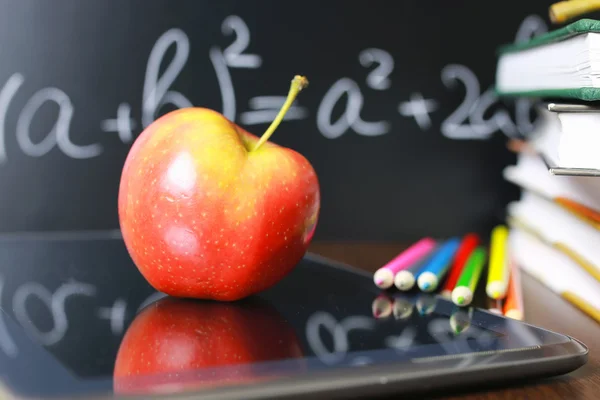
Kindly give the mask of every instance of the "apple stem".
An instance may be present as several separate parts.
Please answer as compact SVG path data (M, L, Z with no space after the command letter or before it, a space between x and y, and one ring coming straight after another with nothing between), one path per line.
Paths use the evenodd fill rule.
M302 76L296 75L291 82L290 90L289 91L285 102L274 120L265 132L261 137L252 151L255 151L268 140L279 125L296 98L299 92L307 86L308 86L308 81L306 77Z

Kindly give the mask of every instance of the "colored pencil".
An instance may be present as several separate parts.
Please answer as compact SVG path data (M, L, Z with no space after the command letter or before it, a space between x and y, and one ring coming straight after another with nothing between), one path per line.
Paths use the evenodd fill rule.
M415 263L409 267L398 272L395 276L394 280L394 284L399 290L403 291L407 291L411 290L414 286L419 273L441 246L436 245L425 255L423 257L420 261Z
M395 318L401 320L406 319L411 316L413 311L414 307L413 303L408 300L403 298L398 297L394 299L393 308L393 314Z
M392 314L392 307L393 303L389 298L383 295L380 295L376 298L375 298L372 304L372 313L375 318L385 318Z
M523 295L522 290L519 266L512 259L510 262L511 272L508 291L505 302L503 312L505 316L513 319L522 320L524 317Z
M473 252L469 258L460 276L456 286L452 293L452 300L456 305L463 306L467 306L472 302L474 293L486 261L486 251L483 247L479 246Z
M510 273L507 256L508 230L506 226L500 225L493 229L491 237L488 275L486 289L487 296L493 299L503 299L506 295Z
M373 279L377 286L384 289L390 288L394 283L394 277L399 271L408 267L419 261L423 257L432 249L435 247L436 243L433 239L427 237L420 240L412 245L389 262L375 272Z
M600 0L571 0L567 1L565 0L552 4L549 8L549 17L552 23L563 23L576 18L580 18L587 14L600 10Z
M441 291L441 295L446 298L451 298L451 294L469 257L473 251L479 244L480 241L478 236L474 233L470 233L465 235L458 250L448 273L443 287Z
M456 238L452 238L445 242L428 261L420 272L417 279L417 283L420 289L425 292L430 292L435 291L450 267L456 253L460 245L460 239Z

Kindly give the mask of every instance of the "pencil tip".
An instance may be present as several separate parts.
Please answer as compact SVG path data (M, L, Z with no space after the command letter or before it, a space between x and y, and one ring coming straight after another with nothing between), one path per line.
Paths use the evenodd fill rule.
M463 296L459 296L457 299L458 304L460 305L464 303L465 302L465 298Z
M375 281L376 285L380 286L381 285L383 284L383 279L379 278L381 279L376 279Z
M502 294L498 291L494 291L492 294L492 296L494 299L498 299L501 295Z
M428 282L426 282L422 284L422 289L424 290L428 290L430 287L430 283Z

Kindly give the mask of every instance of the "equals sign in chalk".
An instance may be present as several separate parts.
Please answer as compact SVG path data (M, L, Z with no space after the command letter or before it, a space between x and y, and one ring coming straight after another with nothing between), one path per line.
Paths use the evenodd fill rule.
M286 100L286 96L257 96L249 100L249 107L254 110L241 113L240 118L241 123L247 125L254 125L266 123L270 123L275 119ZM295 120L307 119L308 115L307 109L293 104L286 113L282 121Z
M394 283L395 275L400 271L405 269L418 262L430 252L436 246L436 242L430 238L423 238L414 244L375 272L373 279L375 284L382 289L390 288Z

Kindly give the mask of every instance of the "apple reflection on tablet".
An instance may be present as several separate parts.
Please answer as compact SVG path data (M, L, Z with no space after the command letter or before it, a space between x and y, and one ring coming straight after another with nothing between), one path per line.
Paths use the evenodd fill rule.
M283 317L269 304L262 299L252 298L233 303L223 303L166 297L145 308L134 320L127 330L120 345L114 367L114 390L116 394L142 394L171 392L211 388L219 386L256 383L276 376L262 374L251 366L256 363L283 360L298 360L287 365L295 372L304 371L303 353L296 333ZM281 374L293 372L288 369Z

